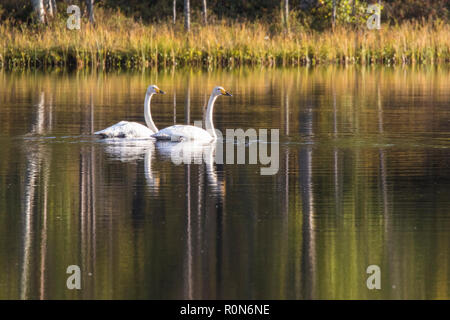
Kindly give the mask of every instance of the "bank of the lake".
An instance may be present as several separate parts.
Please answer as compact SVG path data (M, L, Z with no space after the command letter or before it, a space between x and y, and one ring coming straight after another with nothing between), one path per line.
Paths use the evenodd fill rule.
M191 66L214 67L232 67L244 65L283 66L329 64L382 64L386 65L415 64L445 64L450 62L450 26L442 22L405 23L397 26L382 25L381 30L370 30L362 26L358 28L340 27L322 32L303 30L274 30L269 24L259 23L222 23L206 26L194 25L190 33L184 32L182 26L173 26L169 23L148 25L118 16L113 19L101 16L94 27L82 21L81 30L68 30L64 19L57 20L46 26L16 25L7 21L0 26L0 66L6 69L29 69L54 67L87 68L140 69L152 67Z

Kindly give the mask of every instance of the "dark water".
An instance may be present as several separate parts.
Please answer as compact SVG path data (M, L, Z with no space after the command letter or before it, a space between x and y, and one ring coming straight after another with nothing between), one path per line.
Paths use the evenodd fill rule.
M131 74L0 74L0 299L67 299L80 298L147 299L175 298L366 299L449 299L450 292L450 74L448 69L363 69L303 69L285 70L243 70L208 73L197 71ZM150 142L113 143L95 139L91 133L121 120L143 121L143 103L146 87L153 82L169 94L155 97L152 102L153 117L159 128L202 118L202 109L213 86L221 84L235 95L231 98L220 98L216 104L215 123L218 128L276 128L280 129L279 170L275 176L261 176L259 164L174 164ZM81 290L68 290L66 269L70 264L81 267ZM379 265L381 272L381 290L369 290L366 285L368 265Z

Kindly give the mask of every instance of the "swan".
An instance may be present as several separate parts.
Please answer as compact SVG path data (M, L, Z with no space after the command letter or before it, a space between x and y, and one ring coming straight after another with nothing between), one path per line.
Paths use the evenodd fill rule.
M159 140L184 141L193 140L201 142L208 143L216 141L217 137L214 127L212 114L213 114L214 103L218 96L222 95L229 96L233 96L226 91L223 87L219 86L213 89L210 97L208 103L206 114L205 122L206 130L195 126L189 125L174 125L163 129L154 134L153 137Z
M150 85L146 92L144 107L144 114L145 120L147 127L141 124L134 122L122 121L103 130L95 132L95 135L98 135L104 138L146 138L151 137L154 133L158 132L158 130L154 123L151 115L150 104L151 99L154 94L165 94L165 92L161 90L155 85Z

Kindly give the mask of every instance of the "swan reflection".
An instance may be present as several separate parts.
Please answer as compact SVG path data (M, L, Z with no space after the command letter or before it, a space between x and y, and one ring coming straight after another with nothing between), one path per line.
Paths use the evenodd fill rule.
M205 163L205 170L208 184L213 192L223 196L224 190L224 184L218 177L214 164L216 143L208 144L192 141L181 142L159 141L155 142L154 140L146 139L105 139L100 142L105 145L104 151L110 159L117 160L123 162L131 162L144 160L144 171L147 185L153 189L158 190L160 185L159 175L154 173L153 163L155 160L155 154L158 154L158 159L165 161L171 161L174 165L187 164L201 164Z
M205 168L208 184L216 194L223 195L224 189L223 182L219 180L216 169L214 165L216 147L216 143L203 143L193 140L189 141L178 142L164 141L156 141L156 148L159 155L165 160L169 160L176 165L185 164L201 164L205 163Z
M160 180L158 175L154 175L152 165L155 152L155 145L154 140L150 139L105 139L100 142L105 145L104 151L110 159L117 160L123 162L133 162L143 160L144 164L144 172L147 185L156 192L158 192L160 185Z
M108 139L100 140L102 144L105 144L105 151L109 158L123 162L127 162L139 160L144 158L148 154L154 154L155 146L154 140L148 139L119 139Z

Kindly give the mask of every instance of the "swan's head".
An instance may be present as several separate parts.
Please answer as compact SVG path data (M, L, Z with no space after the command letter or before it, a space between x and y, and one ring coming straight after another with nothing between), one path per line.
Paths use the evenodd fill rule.
M228 92L223 88L224 87L218 86L213 89L213 94L217 96L222 95L229 96L233 96Z
M146 94L148 95L157 94L165 94L165 92L161 90L155 85L150 85L147 90Z

